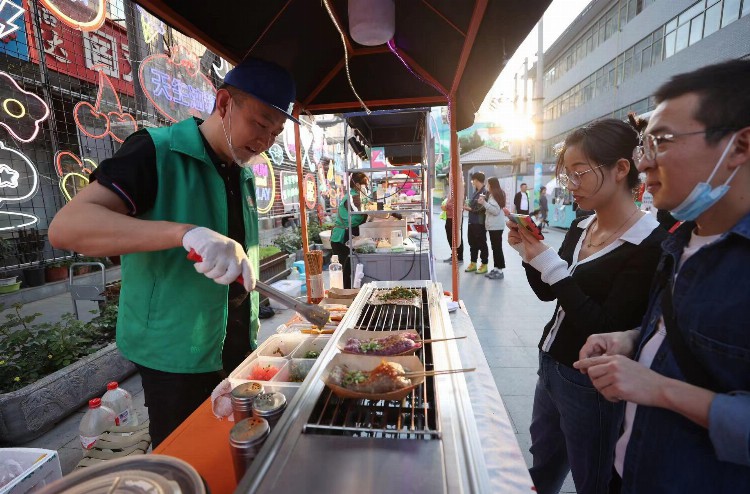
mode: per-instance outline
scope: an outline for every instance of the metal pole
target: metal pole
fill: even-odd
[[[544,118],[543,117],[544,89],[544,63],[543,40],[543,16],[538,23],[538,40],[536,78],[534,89],[534,103],[535,143],[535,150],[534,157],[535,163],[541,163],[543,150],[543,135],[542,131]]]
[[[453,301],[459,301],[459,287],[457,250],[460,243],[460,230],[462,221],[463,208],[463,204],[459,204],[459,185],[461,181],[461,167],[459,162],[456,109],[455,98],[456,94],[451,94],[448,99],[448,110],[450,130],[450,151],[451,155],[450,166],[450,173],[451,177],[450,184],[453,201],[452,242],[452,291]]]
[[[300,214],[300,222],[302,241],[303,254],[307,254],[309,250],[307,228],[307,214],[305,200],[303,174],[303,168],[301,150],[301,141],[299,124],[294,123],[295,146],[296,162],[298,181],[298,186]],[[310,286],[309,269],[305,268],[305,274],[307,289],[308,304],[311,300],[310,291]],[[293,116],[298,119],[300,115],[300,109],[298,105],[294,105]]]

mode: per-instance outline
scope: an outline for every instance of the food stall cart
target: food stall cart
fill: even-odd
[[[530,492],[532,486],[508,419],[467,313],[448,315],[442,286],[431,281],[406,282],[422,293],[422,303],[416,316],[421,337],[468,336],[459,344],[453,340],[419,354],[422,363],[437,369],[476,367],[475,373],[430,377],[402,402],[355,400],[342,403],[331,397],[322,381],[326,364],[340,351],[336,345],[347,329],[369,324],[373,311],[367,301],[374,291],[390,287],[389,281],[366,284],[304,381],[294,394],[280,422],[276,426],[235,492],[383,492]],[[473,0],[462,2],[432,0],[383,2],[395,9],[395,35],[368,46],[353,41],[348,28],[353,0],[251,2],[156,0],[137,0],[144,8],[235,64],[247,55],[273,60],[290,70],[297,83],[298,104],[294,107],[294,116],[360,110],[447,106],[451,135],[451,171],[459,174],[457,130],[469,127],[480,104],[506,62],[547,8],[551,0]],[[154,452],[182,457],[199,470],[214,493],[231,492],[234,488],[227,433],[231,424],[214,419],[207,401]],[[299,126],[295,127],[300,198],[304,196]],[[459,300],[458,265],[454,256],[451,292],[454,301]],[[345,421],[311,420],[315,415],[344,411]],[[378,309],[374,321],[395,320],[396,315]],[[301,214],[302,238],[307,239],[304,205]],[[454,218],[461,214],[461,204],[455,203]],[[453,182],[453,196],[458,196],[458,181]],[[457,221],[452,244],[458,244]],[[386,328],[382,323],[371,329]]]

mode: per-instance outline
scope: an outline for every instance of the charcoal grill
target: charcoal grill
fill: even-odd
[[[409,329],[426,338],[449,338],[453,335],[440,284],[427,281],[375,282],[364,286],[310,373],[311,378],[303,384],[235,492],[427,492],[431,494],[475,492],[488,492],[488,479],[464,376],[457,374],[429,377],[401,401],[381,401],[341,399],[332,394],[320,379],[323,369],[338,351],[337,342],[348,328],[376,331]],[[428,369],[462,368],[455,340],[433,345],[425,345],[416,354]],[[374,291],[396,286],[419,288],[422,293],[421,307],[367,304]]]

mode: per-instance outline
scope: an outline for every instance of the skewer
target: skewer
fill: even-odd
[[[412,372],[406,372],[402,375],[407,378],[420,377],[427,377],[441,375],[452,374],[459,373],[472,372],[476,370],[476,368],[469,368],[465,369],[458,369],[436,370],[432,371]]]
[[[416,343],[431,343],[452,340],[464,339],[468,337],[466,336],[460,336],[458,337],[442,338],[434,339],[416,340],[412,340]]]

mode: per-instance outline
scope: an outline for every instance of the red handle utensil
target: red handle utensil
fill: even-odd
[[[187,255],[187,259],[196,262],[202,262],[202,257],[193,249],[191,249]],[[235,281],[236,282],[241,284],[244,285],[244,280],[242,276],[243,275],[239,275]]]

